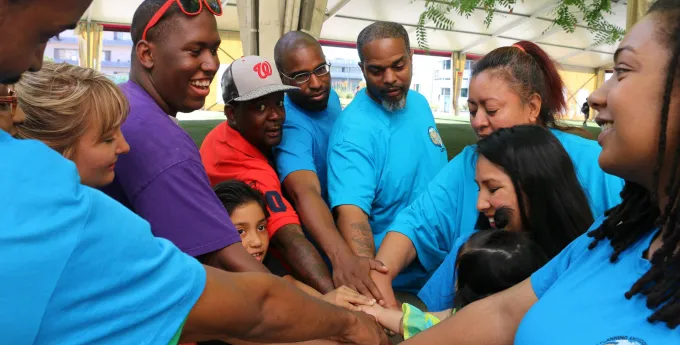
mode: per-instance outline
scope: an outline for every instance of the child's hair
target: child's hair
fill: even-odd
[[[105,75],[94,70],[64,63],[60,64],[47,62],[41,70],[33,73],[25,73],[20,81],[15,86],[19,104],[26,116],[26,120],[18,129],[18,137],[40,140],[67,158],[71,158],[77,140],[83,136],[91,125],[100,126],[99,135],[106,135],[122,125],[129,112],[129,103],[120,89]]]
[[[530,277],[530,275],[548,262],[548,258],[542,249],[530,239],[527,233],[501,230],[480,230],[473,234],[465,244],[459,249],[456,262],[457,289],[454,299],[454,308],[458,310],[473,302],[511,287]]]
[[[264,197],[260,192],[244,182],[240,180],[226,180],[214,186],[214,190],[217,196],[229,214],[231,215],[235,209],[250,202],[256,202],[261,208],[266,217],[268,217],[268,212],[265,205]]]

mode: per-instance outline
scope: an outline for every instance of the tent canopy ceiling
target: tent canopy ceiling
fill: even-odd
[[[489,28],[484,25],[485,11],[477,10],[468,18],[451,15],[455,25],[451,31],[428,29],[428,41],[431,49],[446,51],[460,51],[483,55],[495,48],[510,45],[519,40],[530,40],[537,43],[558,62],[564,65],[591,68],[610,66],[616,45],[594,45],[595,37],[582,26],[577,27],[574,33],[567,33],[551,25],[552,11],[559,2],[555,0],[523,0],[515,5],[512,13],[499,7]],[[404,25],[409,33],[412,46],[417,46],[415,30],[419,15],[424,8],[423,2],[407,0],[327,0],[327,16],[321,31],[321,38],[346,42],[355,42],[359,32],[373,21],[381,20],[398,22]],[[135,10],[142,0],[94,0],[93,4],[82,18],[105,23],[130,24]],[[238,31],[239,23],[235,0],[223,1],[225,14],[217,19],[219,30]],[[626,14],[626,3],[622,0],[614,0],[612,14],[604,15],[608,22],[625,28]],[[425,25],[432,28],[432,22]]]

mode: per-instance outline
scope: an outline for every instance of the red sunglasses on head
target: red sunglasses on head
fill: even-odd
[[[186,15],[191,16],[195,16],[201,13],[205,3],[205,7],[216,16],[221,16],[223,12],[220,0],[168,0],[154,15],[146,26],[143,32],[142,40],[146,40],[148,30],[158,23],[158,22],[170,7],[173,3],[177,3],[181,11]]]

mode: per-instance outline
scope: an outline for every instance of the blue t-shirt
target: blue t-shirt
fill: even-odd
[[[438,268],[449,253],[455,257],[457,250],[456,243],[460,237],[469,235],[474,229],[479,213],[476,208],[478,193],[478,188],[474,181],[477,157],[475,144],[467,147],[449,162],[418,199],[398,215],[390,229],[403,234],[411,240],[416,248],[418,260],[430,273]],[[573,162],[577,176],[589,201],[592,213],[597,217],[620,202],[620,192],[625,181],[615,176],[607,174],[598,166],[598,157],[601,150],[597,142],[556,130],[550,130],[563,145]],[[452,271],[441,281],[432,285],[437,291],[421,292],[421,298],[425,297],[429,310],[436,310],[446,305],[445,309],[449,309],[452,293],[451,285],[437,285],[453,282]],[[443,302],[435,302],[430,296],[441,296],[447,294]]]
[[[447,163],[447,154],[436,127],[433,115],[425,98],[415,91],[409,91],[404,109],[390,113],[368,96],[365,90],[359,92],[339,117],[333,129],[329,143],[328,162],[328,185],[330,204],[332,208],[342,205],[354,205],[360,208],[368,215],[376,247],[379,247],[394,217],[426,189],[428,184]],[[403,271],[392,284],[398,290],[417,292],[425,280],[425,271],[416,264]]]
[[[621,254],[617,262],[612,264],[610,260],[613,250],[609,240],[601,241],[593,250],[587,250],[593,239],[584,234],[570,245],[546,265],[531,276],[531,283],[538,300],[523,318],[515,337],[515,345],[554,344],[558,345],[585,344],[599,345],[612,344],[654,345],[661,344],[680,344],[680,329],[671,330],[663,323],[650,324],[647,319],[653,312],[646,307],[646,296],[638,294],[629,300],[623,296],[639,278],[651,268],[651,263],[643,257],[643,253],[647,250],[658,231],[651,231]],[[593,225],[592,230],[600,225],[603,217]]]
[[[316,173],[319,180],[323,199],[328,203],[327,182],[327,166],[326,161],[331,130],[342,110],[339,98],[336,92],[331,89],[327,108],[319,112],[308,111],[294,104],[286,94],[284,104],[286,112],[286,119],[283,126],[283,137],[281,143],[274,150],[278,175],[281,182],[291,173],[302,170],[308,170]]]
[[[427,310],[431,312],[443,311],[452,308],[455,295],[455,286],[456,274],[455,265],[459,249],[464,245],[474,232],[468,232],[460,236],[456,241],[451,252],[447,255],[442,264],[438,267],[427,281],[418,294],[419,299],[427,306]]]
[[[0,268],[0,326],[4,344],[167,344],[174,336],[203,291],[206,278],[204,269],[196,260],[184,254],[166,240],[154,238],[146,221],[97,190],[81,185],[75,165],[41,143],[33,140],[16,140],[0,129],[0,191]]]

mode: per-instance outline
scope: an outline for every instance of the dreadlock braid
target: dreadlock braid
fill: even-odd
[[[648,319],[649,322],[661,321],[671,328],[680,325],[680,254],[676,251],[680,240],[680,208],[678,204],[680,191],[680,180],[676,177],[680,163],[680,145],[676,146],[670,172],[670,180],[663,191],[669,200],[662,211],[658,206],[660,197],[658,194],[661,170],[663,166],[667,143],[667,127],[674,88],[678,82],[680,51],[680,26],[677,21],[680,16],[680,0],[660,0],[650,9],[650,13],[657,12],[667,20],[669,26],[675,25],[669,35],[672,54],[668,67],[664,90],[657,158],[653,173],[653,192],[649,192],[641,186],[627,181],[621,194],[623,203],[606,212],[607,218],[599,228],[588,234],[595,239],[588,248],[593,249],[602,239],[609,239],[614,251],[610,259],[614,263],[621,253],[657,227],[663,229],[663,246],[656,251],[651,259],[651,267],[631,288],[624,296],[629,299],[641,292],[647,299],[647,307],[654,311]],[[677,137],[680,133],[672,133]]]

